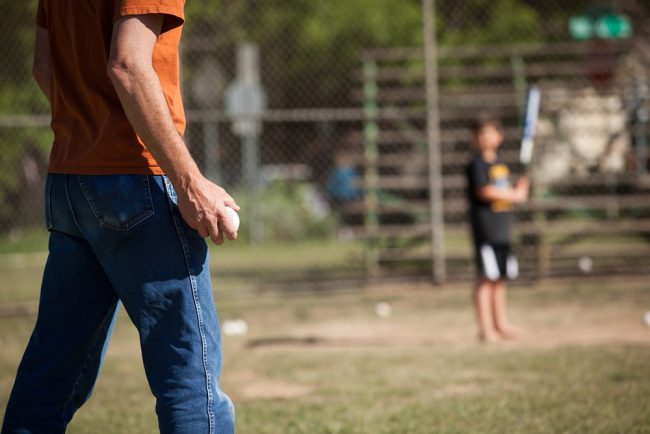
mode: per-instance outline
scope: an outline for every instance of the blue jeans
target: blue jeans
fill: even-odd
[[[156,399],[156,409],[161,433],[221,434],[234,432],[234,410],[230,399],[220,390],[218,382],[222,364],[220,331],[212,294],[207,244],[197,232],[186,225],[177,208],[176,193],[167,178],[162,176],[130,175],[96,176],[49,174],[46,181],[46,223],[50,232],[49,254],[44,273],[36,325],[20,365],[7,407],[2,433],[63,433],[75,412],[90,396],[109,342],[120,301],[139,332],[143,362],[150,387]]]

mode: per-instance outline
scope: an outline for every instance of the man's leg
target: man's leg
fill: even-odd
[[[91,242],[126,310],[139,332],[143,359],[148,381],[156,399],[156,408],[161,433],[187,434],[194,433],[226,434],[234,431],[234,414],[231,400],[220,390],[218,382],[222,364],[220,332],[212,295],[207,246],[204,239],[184,223],[174,202],[175,196],[172,188],[163,177],[148,177],[148,181],[137,177],[83,177],[83,192],[71,190],[72,201],[78,204],[76,210],[82,231]],[[134,225],[125,225],[121,231],[94,225],[91,203],[96,206],[95,214],[103,216],[104,221],[116,222],[125,206],[138,202],[143,190],[147,199],[142,203],[150,203],[154,214]],[[73,200],[84,193],[89,201],[85,204]],[[137,216],[140,210],[133,208],[131,213]],[[122,201],[121,194],[133,199]],[[101,200],[111,196],[111,201]]]
[[[70,235],[52,231],[50,238],[50,251],[44,273],[37,321],[27,348],[20,364],[14,386],[7,406],[2,433],[41,433],[46,434],[63,433],[74,413],[90,396],[108,343],[114,321],[117,305],[117,298],[104,273],[86,242]]]

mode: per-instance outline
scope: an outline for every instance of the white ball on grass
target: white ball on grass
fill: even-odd
[[[585,274],[587,274],[591,272],[593,268],[593,262],[591,258],[587,256],[583,256],[579,258],[578,263],[578,268]]]
[[[647,311],[644,313],[643,320],[646,326],[650,327],[650,311]]]
[[[236,319],[234,320],[227,320],[223,322],[222,326],[222,330],[225,335],[230,336],[241,336],[246,334],[248,330],[248,326],[246,322],[242,319]]]
[[[381,302],[376,304],[375,308],[375,312],[379,317],[383,318],[387,318],[391,316],[392,312],[392,308],[390,304],[385,302]]]

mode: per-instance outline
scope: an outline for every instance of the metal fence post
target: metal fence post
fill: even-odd
[[[377,99],[378,87],[376,78],[377,72],[377,63],[372,60],[366,60],[363,65],[364,77],[364,133],[365,185],[364,198],[365,216],[364,225],[366,230],[365,251],[365,262],[366,272],[369,277],[378,274],[379,261],[377,240],[379,223],[378,210],[379,199],[378,194],[378,177],[377,164],[378,154],[377,143],[379,128],[377,122],[378,110]]]
[[[422,7],[423,15],[424,51],[426,78],[427,128],[430,204],[432,245],[432,269],[434,283],[444,283],[446,275],[444,232],[443,186],[441,156],[441,144],[438,95],[438,59],[435,17],[435,0],[423,0]]]

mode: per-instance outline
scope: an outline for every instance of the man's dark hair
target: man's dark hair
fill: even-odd
[[[492,127],[496,129],[500,132],[502,132],[502,126],[501,121],[497,118],[489,114],[485,113],[480,113],[471,124],[471,130],[474,135],[477,135],[483,128],[488,127]]]

